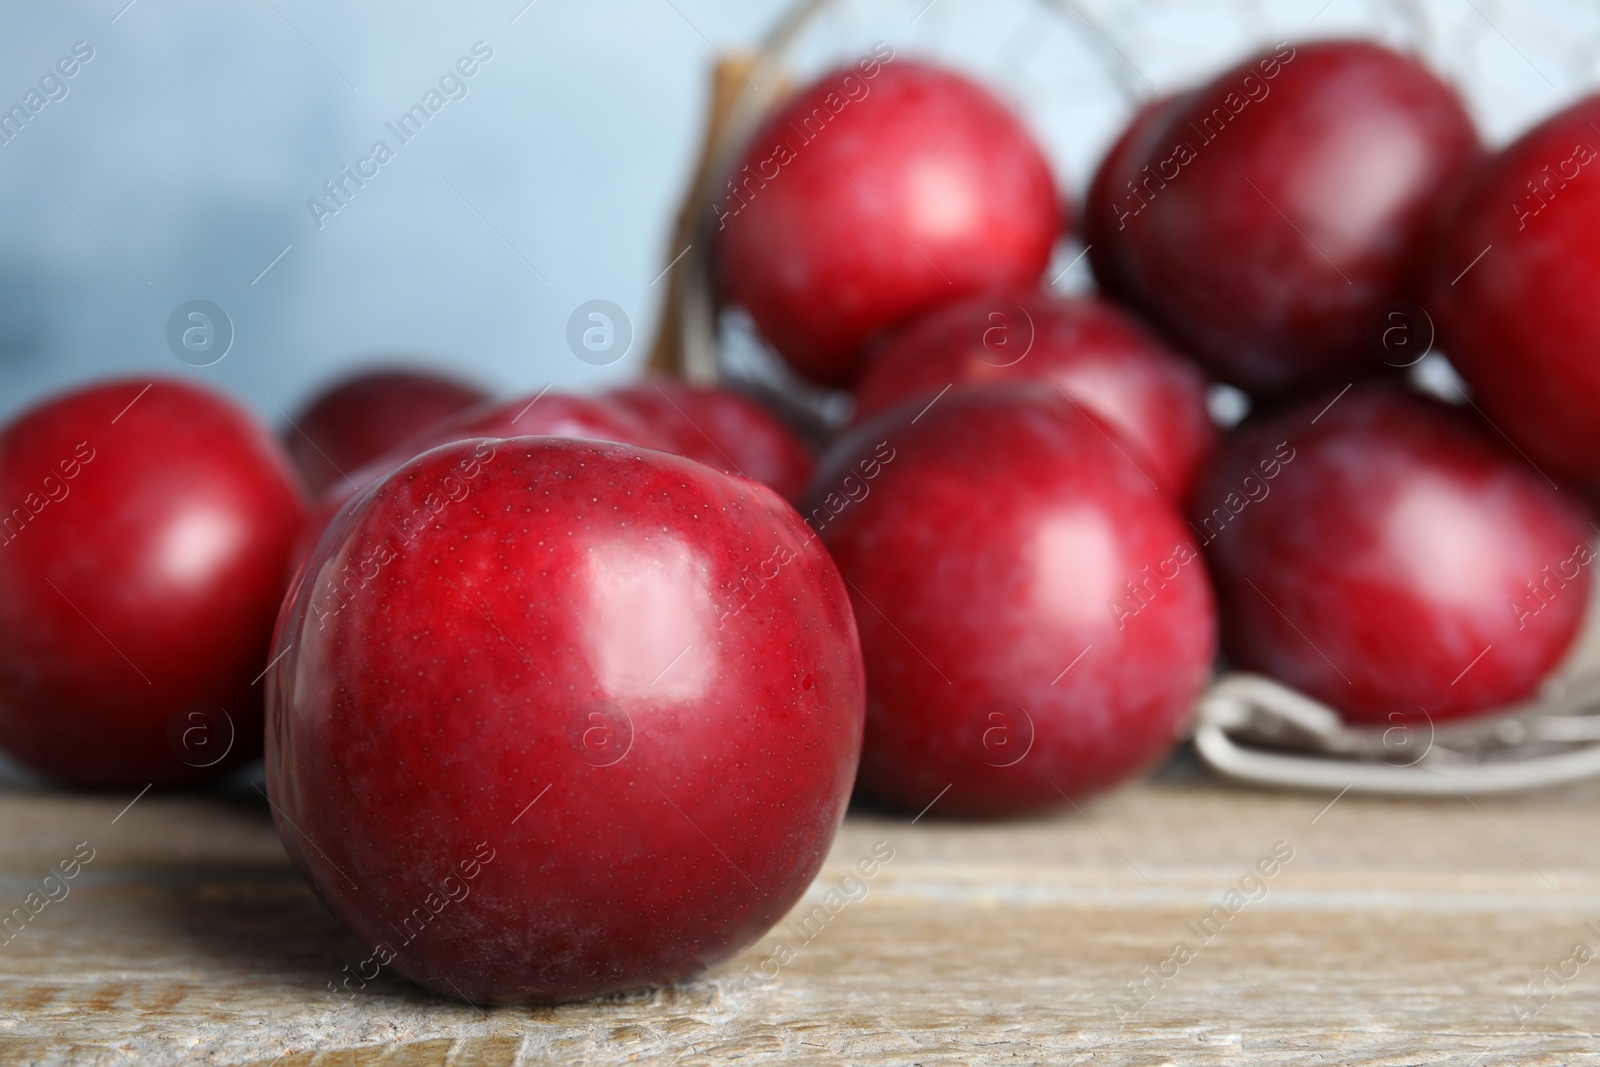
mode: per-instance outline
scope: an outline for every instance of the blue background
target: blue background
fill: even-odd
[[[598,388],[639,374],[657,321],[672,221],[697,153],[714,59],[759,42],[787,5],[777,0],[534,0],[332,5],[303,0],[252,0],[224,5],[174,0],[101,1],[0,8],[0,110],[18,104],[74,42],[87,41],[95,55],[0,153],[0,417],[54,390],[101,375],[161,373],[207,381],[275,420],[334,374],[379,356],[446,362],[493,389]],[[1432,12],[1418,44],[1467,92],[1490,140],[1500,141],[1594,82],[1600,15],[1587,0],[1393,0],[1108,0],[1020,5],[1037,11],[1014,29],[998,23],[1018,2],[868,0],[844,5],[838,32],[873,39],[879,15],[902,47],[939,32],[970,43],[971,11],[995,37],[993,57],[970,68],[1002,79],[1013,67],[1032,81],[997,90],[1033,114],[1069,189],[1081,188],[1100,146],[1131,103],[1116,90],[1142,95],[1196,78],[1265,39],[1394,30],[1411,8]],[[597,367],[574,358],[565,341],[567,319],[579,305],[598,298],[618,303],[633,321],[634,348],[619,364]],[[226,359],[199,369],[175,359],[165,337],[173,309],[198,298],[223,307],[237,334]],[[495,54],[412,141],[400,147],[385,130],[481,39]],[[397,155],[319,230],[306,204],[344,164],[354,165],[381,136]],[[1034,50],[1053,20],[1094,45],[1062,62]]]

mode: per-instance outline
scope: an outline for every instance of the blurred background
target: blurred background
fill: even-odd
[[[447,365],[497,391],[604,387],[641,374],[665,291],[674,218],[698,156],[715,61],[756,48],[791,5],[783,0],[484,0],[451,4],[320,5],[306,0],[252,0],[223,6],[188,0],[98,0],[0,8],[0,417],[68,384],[97,375],[158,373],[206,380],[278,423],[328,378],[379,357]],[[976,73],[1023,111],[1048,145],[1063,188],[1076,195],[1136,100],[1182,84],[1266,41],[1363,34],[1418,48],[1464,91],[1487,139],[1498,144],[1600,79],[1600,6],[1586,0],[931,0],[823,3],[788,48],[799,78],[885,39],[902,54],[932,53]],[[576,358],[567,341],[568,318],[593,299],[614,302],[631,322],[632,346],[607,366]],[[1088,273],[1064,245],[1060,288],[1084,286]]]

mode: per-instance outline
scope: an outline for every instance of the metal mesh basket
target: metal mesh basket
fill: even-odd
[[[851,398],[798,379],[767,346],[741,310],[718,305],[713,276],[713,206],[733,164],[761,119],[789,90],[886,42],[900,55],[928,58],[972,76],[1009,103],[1031,127],[1064,190],[1078,203],[1102,154],[1141,101],[1202,81],[1243,55],[1276,42],[1359,36],[1417,53],[1461,92],[1488,143],[1498,145],[1600,82],[1600,6],[1587,0],[1017,0],[799,0],[757,53],[721,64],[706,145],[674,237],[672,281],[651,367],[701,382],[726,381],[761,395],[800,425],[822,436],[849,418]],[[1594,611],[1565,663],[1532,701],[1447,728],[1410,719],[1377,729],[1346,727],[1334,711],[1268,678],[1238,672],[1223,674],[1199,701],[1193,736],[1200,757],[1224,775],[1273,786],[1416,795],[1465,795],[1526,789],[1600,775],[1600,627]],[[1063,240],[1045,277],[1057,292],[1093,289],[1081,244]]]

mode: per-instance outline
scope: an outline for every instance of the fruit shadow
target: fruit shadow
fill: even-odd
[[[248,985],[330,1016],[350,1010],[375,1009],[389,1011],[445,1002],[385,968],[369,980],[361,981],[356,972],[373,955],[319,900],[296,871],[286,866],[231,866],[183,873],[177,877],[161,879],[150,905],[147,929],[221,986]]]
[[[1000,817],[952,815],[938,810],[937,804],[930,805],[922,814],[879,800],[862,788],[858,782],[851,795],[846,814],[848,818],[904,822],[916,815],[916,823],[929,826],[946,825],[1013,825],[1059,819],[1071,809],[1067,801],[1029,814]],[[1117,791],[1137,782],[1153,786],[1211,787],[1226,789],[1237,787],[1207,770],[1191,741],[1184,741],[1175,746],[1167,756],[1142,774],[1116,786]],[[1079,802],[1086,804],[1108,792]]]
[[[353,975],[372,953],[327,909],[285,855],[282,859],[234,860],[152,872],[143,923],[154,938],[224,986],[239,983],[266,988],[318,1011],[336,1012],[360,1007],[407,1008],[443,1001],[385,968],[365,983]],[[237,818],[272,826],[272,815],[258,761],[213,784],[182,792],[228,809]],[[337,988],[348,980],[349,993]]]

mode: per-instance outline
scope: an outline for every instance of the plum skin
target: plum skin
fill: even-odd
[[[570,1001],[689,978],[752,943],[788,910],[816,874],[843,814],[859,756],[865,686],[854,622],[839,573],[790,506],[765,487],[665,452],[557,437],[456,441],[411,460],[345,511],[309,563],[277,627],[282,660],[268,673],[267,783],[286,849],[323,901],[397,971],[436,991],[481,1003]]]
[[[868,709],[860,788],[881,802],[915,813],[933,802],[935,815],[997,817],[1041,812],[1121,783],[1165,755],[1211,674],[1216,638],[1215,606],[1204,563],[1177,509],[1110,443],[1097,423],[1050,388],[1027,384],[987,386],[949,394],[922,415],[907,404],[854,430],[823,458],[805,513],[835,556],[855,604],[868,676]]]
[[[717,260],[723,296],[747,309],[765,337],[799,374],[825,385],[847,386],[859,369],[865,347],[876,334],[948,300],[995,287],[1033,285],[1043,272],[1063,221],[1049,165],[1017,117],[983,88],[957,73],[892,55],[828,73],[792,97],[755,133],[729,177],[728,189],[716,207]]]
[[[1194,498],[1192,521],[1202,537],[1223,608],[1224,647],[1237,666],[1269,674],[1337,709],[1352,723],[1383,723],[1392,716],[1442,721],[1464,717],[1528,696],[1572,643],[1590,596],[1588,515],[1582,504],[1555,489],[1465,413],[1384,385],[1370,384],[1310,399],[1250,424],[1232,436]]]
[[[262,696],[256,686],[289,573],[291,547],[307,503],[282,447],[253,416],[211,390],[172,380],[125,379],[102,382],[49,399],[23,413],[0,434],[0,498],[10,503],[0,553],[0,745],[22,762],[63,782],[102,789],[185,785],[216,777],[261,753]]]
[[[1600,95],[1588,96],[1541,123],[1485,163],[1469,183],[1432,261],[1428,308],[1436,318],[1443,349],[1471,387],[1476,401],[1495,424],[1544,470],[1594,488],[1600,487],[1600,365],[1594,358],[1600,339],[1594,308],[1600,303],[1600,256],[1591,237],[1600,225]]]

